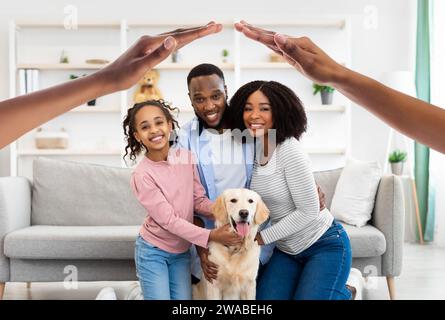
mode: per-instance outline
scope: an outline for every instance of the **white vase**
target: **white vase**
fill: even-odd
[[[393,174],[398,175],[402,175],[403,173],[403,167],[404,163],[402,162],[398,162],[394,163],[391,163],[391,170]]]
[[[321,94],[322,105],[328,105],[332,104],[333,96],[333,92],[330,92],[324,91],[322,89]]]

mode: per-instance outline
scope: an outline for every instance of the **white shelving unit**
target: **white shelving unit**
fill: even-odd
[[[163,62],[156,66],[156,69],[161,70],[181,70],[190,71],[196,64],[175,63],[167,63]],[[234,64],[228,63],[219,63],[221,64],[217,64],[219,68],[223,70],[224,71],[230,70],[234,70],[235,67]]]
[[[115,155],[119,156],[121,153],[121,151],[117,149],[115,150],[110,149],[106,150],[99,150],[75,149],[71,149],[23,149],[18,151],[18,154],[22,156],[46,156],[55,155],[59,156],[74,155],[76,156],[87,155],[101,156],[102,155]]]
[[[20,85],[19,70],[38,70],[38,90],[64,82],[70,81],[70,75],[80,76],[92,73],[104,67],[104,64],[87,64],[86,60],[99,58],[112,61],[127,48],[126,39],[121,32],[123,22],[113,23],[80,23],[77,30],[66,30],[62,23],[44,23],[29,21],[10,22],[10,51],[11,97],[20,94],[23,89]],[[68,149],[37,149],[34,142],[35,130],[26,134],[11,145],[11,174],[25,176],[32,179],[32,161],[38,157],[54,157],[67,160],[80,161],[116,166],[122,166],[121,157],[124,145],[121,132],[122,115],[127,106],[122,102],[126,100],[126,91],[97,98],[95,106],[82,105],[65,114],[58,117],[41,126],[45,130],[59,130],[63,127],[70,136]],[[60,55],[63,49],[69,57],[69,63],[59,63]]]
[[[350,102],[344,97],[335,92],[334,105],[320,105],[320,96],[312,96],[312,83],[300,75],[287,63],[269,62],[269,49],[242,36],[234,29],[232,21],[225,21],[223,32],[201,39],[181,49],[179,62],[174,63],[169,59],[155,67],[160,73],[159,87],[164,99],[180,109],[179,122],[183,124],[194,116],[187,94],[186,75],[197,64],[206,62],[216,64],[224,71],[230,98],[239,86],[249,81],[258,79],[279,81],[293,89],[304,103],[309,121],[309,129],[302,140],[316,170],[340,167],[350,152]],[[180,27],[200,25],[199,21],[193,24],[171,22],[137,23],[123,20],[118,22],[97,23],[93,22],[80,23],[77,30],[65,30],[61,23],[30,21],[10,22],[10,96],[16,96],[19,92],[18,74],[20,69],[30,69],[39,70],[39,83],[40,89],[69,80],[69,74],[82,75],[92,73],[105,66],[85,63],[85,59],[98,58],[112,61],[144,34],[157,34]],[[123,167],[124,142],[121,123],[128,107],[133,105],[134,87],[126,91],[98,98],[96,107],[82,105],[42,126],[50,129],[65,128],[70,135],[69,149],[53,150],[36,149],[33,144],[35,131],[27,134],[11,145],[11,174],[32,177],[32,160],[39,156],[54,157]],[[307,35],[337,60],[348,66],[350,62],[350,34],[348,18],[329,18],[297,19],[293,21],[251,21],[255,25],[292,35]],[[61,50],[68,50],[69,63],[58,63]],[[223,63],[221,56],[222,49],[228,49],[230,53],[229,60]]]

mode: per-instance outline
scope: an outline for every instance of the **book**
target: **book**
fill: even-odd
[[[32,69],[26,69],[26,93],[31,93],[33,90],[33,84],[32,77],[33,79]]]
[[[39,70],[37,69],[33,69],[32,72],[32,82],[33,80],[32,86],[32,90],[35,91],[39,90]]]
[[[19,95],[27,94],[26,93],[26,74],[25,69],[19,69],[18,75],[19,81]]]

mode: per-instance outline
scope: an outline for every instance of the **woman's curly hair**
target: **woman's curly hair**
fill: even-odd
[[[135,120],[137,112],[141,109],[146,106],[153,106],[158,107],[161,109],[167,120],[167,121],[172,123],[173,132],[170,138],[169,144],[171,146],[175,143],[177,138],[175,129],[180,127],[176,119],[172,115],[172,111],[178,111],[178,108],[174,108],[162,100],[149,100],[139,103],[135,104],[133,107],[129,108],[126,116],[123,122],[123,127],[125,138],[127,144],[125,148],[125,155],[123,156],[124,162],[127,155],[134,162],[137,156],[145,149],[145,152],[148,152],[147,148],[141,143],[137,141],[134,135],[136,131],[136,127]]]
[[[239,129],[242,131],[246,129],[243,118],[243,114],[246,103],[250,95],[256,91],[260,91],[267,97],[270,102],[274,127],[276,130],[276,143],[278,144],[290,137],[295,137],[298,141],[301,136],[307,129],[307,117],[302,103],[295,93],[288,87],[278,82],[272,81],[258,81],[250,82],[239,88],[230,101],[230,129]]]

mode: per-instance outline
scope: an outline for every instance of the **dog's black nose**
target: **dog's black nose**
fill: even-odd
[[[249,213],[248,210],[243,209],[239,211],[239,216],[244,219],[246,219],[247,218]]]

